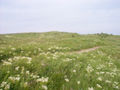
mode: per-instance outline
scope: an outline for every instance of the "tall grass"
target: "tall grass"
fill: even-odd
[[[0,90],[119,90],[120,88],[120,46],[119,42],[120,40],[120,36],[108,36],[102,39],[99,35],[81,35],[74,33],[53,32],[49,32],[47,33],[32,33],[24,34],[0,35],[1,39],[0,40]],[[96,46],[100,46],[100,48],[94,51],[89,52],[85,53],[72,53],[72,52],[93,47],[95,47]]]

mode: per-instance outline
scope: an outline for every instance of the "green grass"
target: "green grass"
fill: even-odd
[[[30,33],[12,34],[8,34],[0,35],[0,90],[120,90],[120,36],[114,35],[103,34],[85,35],[80,35],[76,33],[54,32],[49,32],[45,33]],[[89,52],[77,54],[78,53],[72,53],[72,52],[90,48],[100,46],[100,48],[96,50]]]

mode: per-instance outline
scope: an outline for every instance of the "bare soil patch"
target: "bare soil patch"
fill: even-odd
[[[74,51],[70,53],[78,53],[76,54],[87,52],[93,51],[99,48],[100,48],[100,46],[96,46],[96,47],[85,49],[80,50],[78,51]]]

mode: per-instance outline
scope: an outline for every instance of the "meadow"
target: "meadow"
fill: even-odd
[[[120,36],[118,35],[113,35],[101,33],[102,34],[95,34],[81,35],[76,33],[58,32],[48,32],[44,33],[30,33],[8,34],[1,34],[0,37],[0,90],[120,90]],[[86,50],[95,47],[100,47],[96,49],[91,51],[85,52],[79,52],[82,50]]]

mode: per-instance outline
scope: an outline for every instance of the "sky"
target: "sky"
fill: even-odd
[[[0,0],[0,34],[11,33],[31,32],[40,32],[55,31],[70,32],[74,32],[82,34],[86,34],[101,33],[101,32],[113,34],[120,35],[120,0]]]

